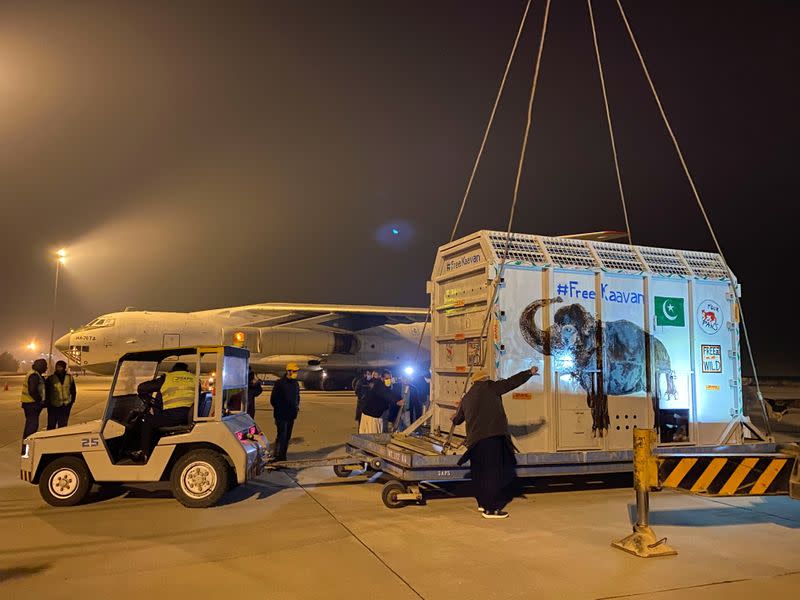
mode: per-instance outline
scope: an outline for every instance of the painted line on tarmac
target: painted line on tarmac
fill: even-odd
[[[308,491],[300,481],[286,474],[302,490],[321,508],[382,564],[392,573],[412,592],[422,600],[426,600],[408,581],[393,568],[375,551],[358,536],[358,535],[312,494]]]
[[[770,576],[754,577],[717,581],[692,585],[637,592],[627,594],[598,597],[593,600],[615,600],[640,597],[644,596],[651,597],[655,594],[660,594],[666,592],[678,591],[695,589],[708,588],[730,584],[759,580],[776,578],[800,574],[800,571],[789,571]]]

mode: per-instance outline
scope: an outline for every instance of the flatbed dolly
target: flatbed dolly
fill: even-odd
[[[441,433],[418,430],[414,435],[394,434],[353,434],[345,447],[346,455],[315,459],[273,462],[267,464],[267,470],[291,469],[331,466],[338,477],[347,477],[353,472],[382,473],[389,479],[383,485],[381,499],[387,508],[399,508],[412,503],[424,504],[421,485],[442,482],[468,481],[470,477],[469,464],[457,465],[464,448],[459,446],[463,440],[457,438],[445,449],[447,436]],[[605,451],[592,450],[551,453],[516,453],[517,476],[523,478],[593,475],[633,472],[633,450]],[[659,454],[679,453],[683,454],[768,453],[777,451],[777,444],[758,442],[757,443],[720,446],[682,447],[659,447]]]

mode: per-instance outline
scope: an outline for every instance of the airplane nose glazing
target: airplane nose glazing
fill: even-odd
[[[54,345],[59,351],[64,352],[68,350],[70,345],[70,334],[66,334],[55,341]]]

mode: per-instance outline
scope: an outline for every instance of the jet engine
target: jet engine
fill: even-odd
[[[358,350],[358,343],[355,335],[323,331],[314,331],[296,328],[280,327],[274,328],[261,328],[260,333],[260,353],[268,355],[310,355],[321,356],[333,354],[355,354]]]

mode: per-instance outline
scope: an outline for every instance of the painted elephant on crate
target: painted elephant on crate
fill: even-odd
[[[607,395],[624,395],[649,390],[647,356],[646,350],[649,336],[641,327],[625,319],[601,323],[580,304],[575,303],[561,307],[555,312],[553,326],[544,330],[537,326],[535,320],[537,311],[546,305],[564,302],[560,296],[552,299],[540,299],[533,302],[522,311],[519,323],[522,336],[530,346],[543,354],[555,357],[561,365],[566,365],[587,394],[587,404],[592,409],[593,430],[601,434],[609,425]],[[668,351],[660,340],[653,338],[650,358],[655,376],[656,385],[653,394],[654,412],[657,418],[662,375],[666,382],[665,394],[669,397],[677,395]],[[606,351],[598,358],[597,349],[602,344]]]

